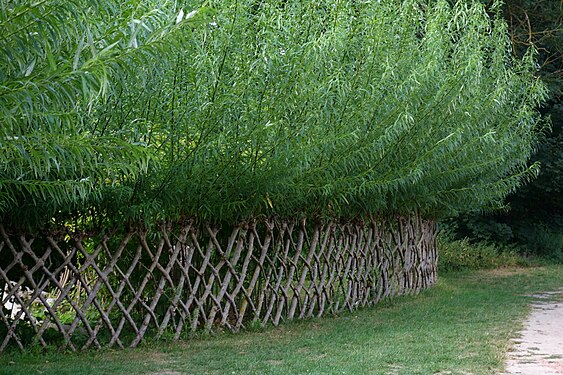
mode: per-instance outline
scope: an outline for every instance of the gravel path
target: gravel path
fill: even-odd
[[[526,321],[520,337],[514,340],[515,344],[514,349],[509,355],[506,364],[506,371],[503,375],[556,375],[563,374],[563,290],[534,296],[539,300],[533,306],[532,312]]]

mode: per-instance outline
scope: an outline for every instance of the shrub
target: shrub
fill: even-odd
[[[482,269],[490,269],[503,267],[527,266],[531,261],[519,255],[516,247],[502,246],[484,242],[472,243],[467,239],[451,241],[441,236],[438,241],[439,255],[439,267],[440,271],[445,272]]]
[[[499,248],[512,247],[525,256],[529,255],[544,258],[558,262],[563,261],[563,224],[560,217],[553,216],[549,222],[531,216],[527,217],[514,215],[510,217],[505,217],[494,215],[473,215],[467,214],[455,218],[445,219],[440,222],[443,237],[451,242],[462,239],[470,243],[492,243]]]
[[[336,0],[259,2],[252,0],[209,1],[204,8],[190,0],[175,8],[160,0],[115,1],[109,0],[60,2],[52,0],[30,4],[18,0],[4,7],[0,24],[6,30],[0,44],[0,112],[5,117],[0,133],[0,216],[14,223],[58,221],[65,222],[79,214],[95,215],[97,220],[83,221],[83,225],[97,225],[102,218],[153,222],[167,218],[191,216],[214,221],[230,221],[263,215],[352,217],[418,211],[434,217],[480,207],[497,206],[505,195],[537,172],[537,165],[526,165],[539,129],[537,106],[545,96],[545,87],[535,76],[536,68],[533,49],[520,60],[513,57],[505,21],[499,16],[500,2],[489,10],[498,15],[492,19],[479,1],[460,1],[451,7],[446,0],[433,1],[405,0],[400,7],[392,0],[364,2]]]
[[[515,237],[517,242],[523,244],[528,253],[550,259],[557,262],[563,262],[563,234],[562,227],[553,224],[541,223],[520,223]]]

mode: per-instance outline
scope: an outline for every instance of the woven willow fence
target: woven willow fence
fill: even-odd
[[[12,345],[22,349],[31,344],[50,345],[77,350],[91,347],[136,346],[146,335],[182,338],[197,330],[209,330],[220,327],[236,332],[249,324],[278,324],[283,321],[323,315],[375,304],[382,299],[420,291],[436,282],[437,258],[434,222],[411,216],[388,220],[350,223],[264,220],[241,224],[233,228],[219,228],[187,222],[164,225],[152,231],[135,229],[109,232],[102,235],[15,235],[0,225],[0,286],[3,290],[0,317],[0,352]]]

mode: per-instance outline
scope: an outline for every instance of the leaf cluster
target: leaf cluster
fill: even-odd
[[[355,217],[417,210],[434,217],[477,208],[496,207],[504,196],[536,173],[538,165],[526,166],[540,126],[536,108],[547,92],[536,76],[533,49],[521,59],[512,57],[506,24],[501,17],[490,17],[480,3],[406,0],[399,8],[395,1],[277,1],[239,0],[175,3],[151,1],[131,1],[123,4],[99,0],[98,7],[57,6],[57,2],[43,2],[54,9],[54,27],[57,44],[45,33],[37,44],[15,26],[13,36],[5,37],[0,48],[12,51],[18,44],[28,54],[17,62],[2,62],[0,107],[4,114],[1,168],[0,204],[4,215],[14,216],[13,208],[26,202],[30,210],[38,206],[49,207],[46,214],[93,209],[115,218],[146,221],[185,216],[217,221],[239,220],[259,215]],[[84,23],[67,27],[60,17],[69,17],[73,10]],[[16,8],[3,4],[5,24]],[[51,75],[53,58],[58,75]],[[50,58],[47,49],[58,51]]]

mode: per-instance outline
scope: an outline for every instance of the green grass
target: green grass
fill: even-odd
[[[280,327],[239,334],[220,334],[179,343],[146,343],[143,348],[70,354],[6,353],[0,355],[0,374],[270,374],[498,374],[502,368],[504,356],[510,345],[509,338],[515,336],[529,310],[530,294],[540,291],[563,289],[563,265],[531,268],[516,268],[444,274],[436,287],[415,297],[406,297],[371,308],[338,316],[284,324]]]

